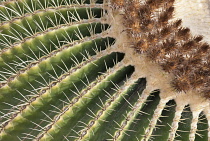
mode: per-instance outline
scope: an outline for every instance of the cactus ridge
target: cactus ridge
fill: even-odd
[[[43,87],[41,90],[39,90],[38,94],[29,95],[29,97],[33,96],[36,96],[34,97],[32,97],[31,100],[25,102],[29,102],[29,104],[35,100],[34,98],[41,95],[47,90],[55,85],[59,83],[62,83],[62,80],[66,78],[71,74],[75,72],[82,67],[95,60],[101,58],[101,53],[96,54],[98,55],[92,57],[86,58],[86,62],[84,59],[83,62],[77,64],[69,70],[65,71],[65,73],[60,76],[56,78],[56,76],[53,76],[53,79],[47,82],[47,77],[42,75],[41,73],[35,74],[38,76],[43,79],[44,79],[44,82],[42,83],[42,81],[37,82],[37,80],[35,83],[38,83],[44,86]],[[24,73],[26,73],[25,76],[23,73],[23,78],[21,80],[21,76],[18,76],[19,79],[19,82],[17,82],[18,80],[15,80],[15,77],[13,83],[18,83],[20,83],[19,87],[24,85],[28,85],[26,84],[30,82],[26,80],[24,80],[24,76],[25,78],[29,77],[25,71]],[[15,88],[9,88],[9,90],[7,89],[5,89],[6,92],[10,91],[11,93],[15,93],[13,89]],[[30,94],[31,89],[26,89],[24,93],[26,95],[27,91]],[[18,94],[19,93],[18,89],[16,89],[16,93]],[[53,66],[52,66],[51,70],[55,70]],[[52,74],[48,73],[46,73],[50,76],[52,76]],[[9,86],[15,85],[10,83]],[[35,66],[33,67],[39,68],[39,66]],[[33,90],[34,89],[37,87],[33,86]],[[43,84],[45,81],[46,83],[47,84]],[[31,86],[33,83],[30,83]],[[29,72],[28,72],[29,74],[31,73]],[[63,70],[62,67],[61,69]],[[86,57],[85,55],[84,57]],[[2,93],[3,95],[3,92]],[[21,109],[22,111],[22,108]]]
[[[30,39],[29,42],[27,42],[27,41],[20,46],[18,45],[8,50],[1,55],[2,61],[7,61],[8,63],[3,63],[1,65],[5,70],[8,69],[10,70],[8,71],[13,71],[10,66],[12,66],[12,64],[8,66],[8,64],[12,61],[15,63],[21,63],[25,60],[31,60],[32,63],[36,58],[41,58],[39,57],[48,55],[49,52],[54,50],[58,48],[61,48],[62,44],[61,42],[55,41],[63,38],[64,39],[63,44],[69,43],[74,42],[72,41],[84,38],[85,34],[83,35],[78,32],[79,28],[85,26],[89,26],[89,29],[93,28],[90,26],[94,26],[98,27],[98,31],[101,27],[99,24],[97,25],[96,26],[97,23],[93,23],[93,25],[91,24],[83,24],[78,27],[78,26],[68,27],[60,30],[56,30],[56,33],[54,34],[51,34],[55,32],[51,32],[47,34],[48,35],[42,36],[42,35],[35,38]],[[77,33],[75,33],[70,39],[70,35],[66,36],[61,33],[67,33],[68,30],[72,30]],[[54,40],[44,40],[44,37],[51,35],[56,39]],[[45,46],[49,43],[50,47],[49,49]],[[32,43],[31,46],[28,46],[28,44],[29,44],[32,39]],[[39,49],[33,50],[33,49],[35,47]],[[95,30],[96,34],[98,32],[95,28],[96,32]],[[40,36],[43,39],[41,40],[40,41]],[[57,33],[59,33],[60,31],[60,37],[59,34],[55,34]],[[16,52],[12,54],[11,53],[11,52]],[[89,33],[88,29],[85,31],[88,31]],[[31,55],[29,58],[29,54]],[[18,54],[22,53],[21,55]],[[10,59],[14,58],[13,60]],[[33,58],[33,60],[30,59]],[[1,73],[6,73],[4,72],[3,72]],[[30,64],[30,61],[28,61],[29,62]],[[38,41],[38,45],[37,43]]]
[[[63,54],[68,53],[70,47],[73,47],[78,44],[88,44],[88,41],[90,45],[90,37],[86,37],[82,39],[81,40],[72,42],[64,45],[57,49],[51,52],[46,56],[40,57],[41,58],[37,60],[33,59],[31,63],[22,65],[24,66],[24,67],[18,71],[16,70],[18,75],[13,75],[9,77],[6,81],[6,83],[10,83],[11,81],[15,79],[15,77],[16,77],[23,73],[26,73],[26,71],[30,71],[30,68],[34,66],[35,65],[39,65],[44,61],[48,60],[50,63],[50,59],[55,56],[59,54]],[[100,34],[96,34],[96,35],[91,36],[91,39],[94,41],[99,41],[101,37],[105,37]],[[24,69],[25,67],[29,69]],[[96,51],[98,50],[96,47]],[[101,47],[100,49],[102,49]],[[74,56],[73,54],[72,56]],[[38,58],[37,56],[36,58]],[[36,73],[38,73],[37,71]]]
[[[148,40],[148,43],[155,45],[153,41],[155,36],[164,35],[160,40],[164,40],[174,31],[173,38],[183,38],[182,33],[191,35],[188,28],[182,27],[178,30],[173,30],[181,26],[182,20],[176,20],[169,25],[167,20],[172,18],[173,8],[173,0],[146,0],[139,3],[150,8],[141,9],[142,13],[153,14],[153,18],[141,15],[145,25],[148,20],[161,22],[154,29],[152,33],[144,36],[129,34],[138,32],[142,33],[130,19],[135,18],[136,1],[118,0],[15,0],[6,1],[2,0],[0,4],[0,141],[28,141],[32,140],[41,141],[109,141],[148,141],[152,140],[157,141],[163,140],[168,141],[178,140],[187,141],[205,141],[210,140],[210,118],[209,101],[193,91],[188,91],[191,97],[183,92],[178,92],[173,89],[170,82],[175,77],[166,72],[151,58],[156,56],[143,53],[139,54],[138,49],[143,52],[148,49],[143,42],[135,42],[136,38]],[[197,36],[191,40],[201,41],[202,37]],[[174,41],[168,40],[167,44],[173,45]],[[152,26],[141,27],[146,31]],[[164,48],[170,52],[173,48]],[[126,14],[130,10],[130,15]]]

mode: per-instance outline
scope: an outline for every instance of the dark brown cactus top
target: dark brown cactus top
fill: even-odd
[[[124,25],[127,29],[128,36],[130,36],[132,41],[132,46],[135,50],[137,52],[141,54],[143,53],[147,55],[151,60],[157,63],[161,66],[163,70],[174,75],[174,79],[170,82],[172,86],[175,90],[179,92],[183,91],[185,92],[193,89],[197,91],[202,94],[206,98],[210,99],[210,86],[209,88],[210,81],[209,77],[210,73],[210,62],[209,47],[208,43],[202,41],[203,37],[199,36],[194,37],[190,32],[190,28],[182,27],[182,20],[174,20],[173,16],[174,12],[174,0],[145,0],[144,2],[140,2],[136,0],[129,1],[127,0],[113,0],[114,6],[116,8],[122,7],[125,13],[124,16]]]

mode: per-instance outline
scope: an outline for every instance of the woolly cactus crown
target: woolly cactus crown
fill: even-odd
[[[9,1],[2,1],[0,7],[0,133],[0,140],[6,141],[47,140],[59,141],[63,140],[70,141],[106,141],[110,140],[119,141],[144,141],[153,140],[158,141],[162,140],[169,141],[178,140],[185,141],[205,141],[210,140],[210,109],[209,100],[210,96],[209,77],[210,70],[209,59],[208,31],[204,31],[208,28],[205,18],[208,23],[208,1],[161,0],[30,0],[13,0]],[[190,15],[189,10],[198,3],[198,5]]]

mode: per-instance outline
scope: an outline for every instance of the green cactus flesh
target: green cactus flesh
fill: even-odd
[[[0,7],[0,122],[0,140],[5,141],[49,140],[58,141],[107,141],[111,140],[116,141],[145,141],[149,140],[160,141],[174,140],[189,141],[187,140],[205,141],[210,140],[210,119],[209,110],[205,108],[197,110],[193,104],[180,102],[178,98],[165,94],[172,91],[165,91],[161,80],[164,79],[166,74],[157,71],[158,67],[152,67],[154,62],[147,62],[144,56],[139,56],[131,49],[129,41],[125,40],[126,35],[123,29],[120,12],[113,9],[111,2],[104,0],[14,0],[9,1],[2,1]],[[157,74],[161,74],[161,77],[155,78]],[[159,87],[157,83],[163,86]]]

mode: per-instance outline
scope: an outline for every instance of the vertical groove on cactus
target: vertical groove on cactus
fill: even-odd
[[[204,41],[201,35],[194,36],[189,27],[184,27],[182,21],[185,19],[176,19],[180,9],[180,0],[72,0],[0,0],[0,140],[5,141],[126,141],[172,141],[176,140],[187,141],[205,141],[210,140],[210,119],[208,78],[208,53],[209,43]],[[207,64],[203,64],[202,58]]]

